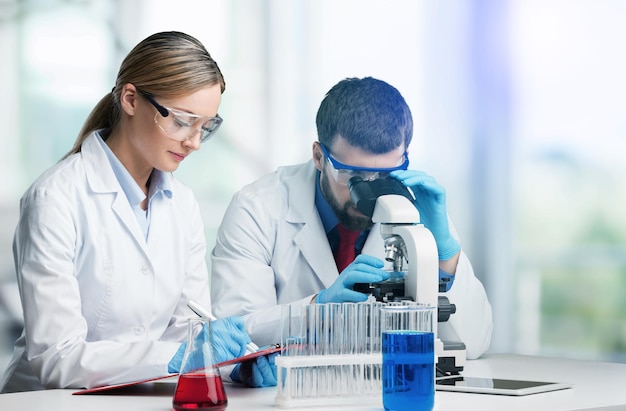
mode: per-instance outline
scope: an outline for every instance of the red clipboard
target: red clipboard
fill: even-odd
[[[73,392],[72,395],[94,394],[99,392],[108,391],[121,388],[125,388],[135,386],[141,384],[154,382],[169,379],[171,378],[174,382],[177,379],[178,373],[174,373],[166,375],[143,380],[125,383],[96,387],[88,389],[85,389]],[[234,364],[241,363],[252,360],[258,357],[278,352],[282,349],[279,344],[274,344],[267,348],[239,357],[218,363],[216,367],[222,367]]]
[[[280,352],[281,348],[279,344],[274,344],[265,349],[261,349],[255,352],[236,358],[218,363],[217,366],[221,367],[234,364],[241,363],[254,359],[261,356],[269,355],[273,353]]]

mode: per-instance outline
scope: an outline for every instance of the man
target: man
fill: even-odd
[[[439,324],[438,332],[442,340],[461,341],[466,344],[468,359],[477,358],[489,347],[492,329],[491,308],[482,285],[474,275],[470,262],[461,249],[456,233],[447,215],[444,189],[423,172],[408,170],[408,147],[412,137],[413,123],[409,107],[397,89],[382,81],[369,77],[344,79],[329,91],[321,103],[316,119],[318,139],[312,146],[312,160],[298,165],[283,167],[245,187],[235,195],[225,214],[212,255],[212,309],[218,317],[244,315],[247,330],[257,345],[279,342],[281,305],[355,301],[365,301],[367,296],[351,288],[356,283],[380,282],[390,276],[383,268],[384,247],[379,227],[373,226],[371,219],[358,212],[351,200],[347,182],[350,177],[358,175],[368,179],[389,175],[399,180],[414,192],[422,223],[433,233],[438,248],[440,278],[449,278],[447,296],[458,309],[447,322]],[[357,257],[344,267],[339,251],[339,232],[357,237],[355,245],[348,247]]]

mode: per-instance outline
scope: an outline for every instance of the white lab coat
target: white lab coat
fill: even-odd
[[[132,381],[166,374],[168,363],[186,336],[186,320],[191,314],[185,305],[190,298],[210,307],[205,236],[198,203],[190,189],[171,176],[172,197],[152,202],[151,226],[147,240],[96,136],[92,133],[83,144],[81,153],[75,154],[53,166],[34,182],[21,199],[21,213],[14,240],[14,257],[26,328],[17,341],[13,358],[4,376],[4,391],[34,390],[43,388],[88,387]]]
[[[304,164],[282,167],[236,193],[227,210],[218,232],[216,244],[212,254],[212,268],[211,287],[213,310],[218,317],[237,315],[245,315],[246,328],[252,339],[259,345],[275,343],[280,340],[281,304],[308,305],[315,294],[333,284],[339,274],[320,218],[314,203],[316,169],[312,160]],[[453,286],[446,294],[457,310],[448,322],[439,324],[438,333],[443,340],[463,341],[467,345],[467,358],[477,358],[489,347],[492,329],[492,312],[483,287],[475,276],[467,256],[461,252]],[[361,253],[384,258],[384,248],[379,226],[373,226]]]

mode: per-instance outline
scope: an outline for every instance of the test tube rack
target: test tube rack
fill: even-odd
[[[375,302],[362,303],[335,303],[300,306],[283,305],[281,316],[281,343],[284,349],[276,359],[277,373],[277,395],[275,399],[276,406],[284,408],[331,405],[350,405],[369,404],[381,398],[382,390],[382,367],[380,317],[380,308],[385,303]]]

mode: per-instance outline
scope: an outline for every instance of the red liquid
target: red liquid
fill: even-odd
[[[175,410],[218,411],[225,410],[227,404],[227,400],[222,381],[221,376],[217,375],[193,374],[184,374],[179,377],[173,401],[173,406]]]

